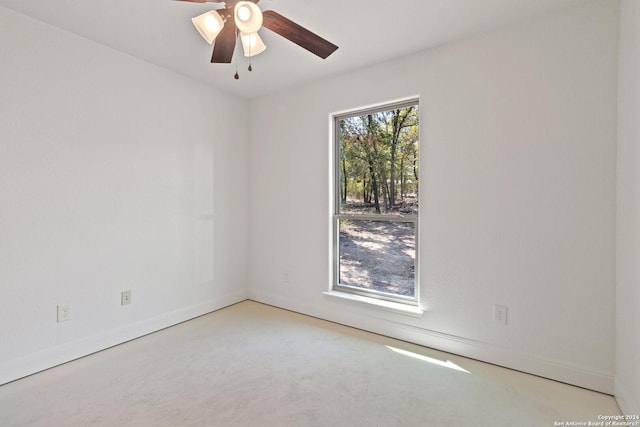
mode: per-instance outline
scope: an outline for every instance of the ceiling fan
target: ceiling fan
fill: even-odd
[[[222,3],[225,7],[207,12],[192,19],[194,25],[203,38],[211,45],[215,40],[211,63],[231,63],[237,40],[239,34],[245,57],[252,57],[264,51],[266,47],[258,35],[258,30],[263,26],[320,57],[324,59],[333,53],[339,47],[274,11],[270,10],[262,12],[257,5],[259,0],[242,1],[238,0],[177,0],[186,2],[205,3]]]

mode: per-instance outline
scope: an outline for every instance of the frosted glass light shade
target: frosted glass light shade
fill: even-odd
[[[221,16],[215,11],[210,11],[191,19],[193,24],[203,38],[210,44],[212,44],[214,40],[223,28],[224,22]]]
[[[240,1],[235,5],[234,12],[234,19],[238,30],[242,33],[256,33],[261,28],[263,21],[263,16],[261,11],[255,3],[247,1]]]
[[[251,57],[257,55],[261,53],[266,49],[266,45],[265,45],[260,37],[257,32],[252,33],[241,33],[241,41],[245,57]]]

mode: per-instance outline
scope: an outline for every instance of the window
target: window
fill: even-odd
[[[333,290],[418,306],[416,250],[418,232],[419,134],[419,109],[417,99],[366,110],[358,111],[334,117],[334,129],[335,157],[334,161],[335,191],[333,247],[334,259]]]

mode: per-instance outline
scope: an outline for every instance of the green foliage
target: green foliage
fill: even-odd
[[[351,203],[374,204],[377,213],[389,212],[400,207],[407,200],[417,203],[418,188],[419,124],[419,116],[418,105],[404,108],[345,118],[340,121],[340,178],[341,198],[343,203]]]

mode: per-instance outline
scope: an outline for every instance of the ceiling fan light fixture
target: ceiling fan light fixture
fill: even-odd
[[[224,25],[224,22],[218,11],[212,10],[196,17],[192,18],[192,22],[195,27],[204,40],[211,44],[212,44],[215,39],[222,29]]]
[[[250,57],[258,55],[266,50],[266,46],[256,31],[253,33],[241,33],[241,41],[245,57]]]
[[[237,27],[240,32],[249,34],[251,33],[255,33],[262,27],[263,21],[263,16],[261,11],[255,3],[247,1],[240,1],[234,5],[234,19]]]

